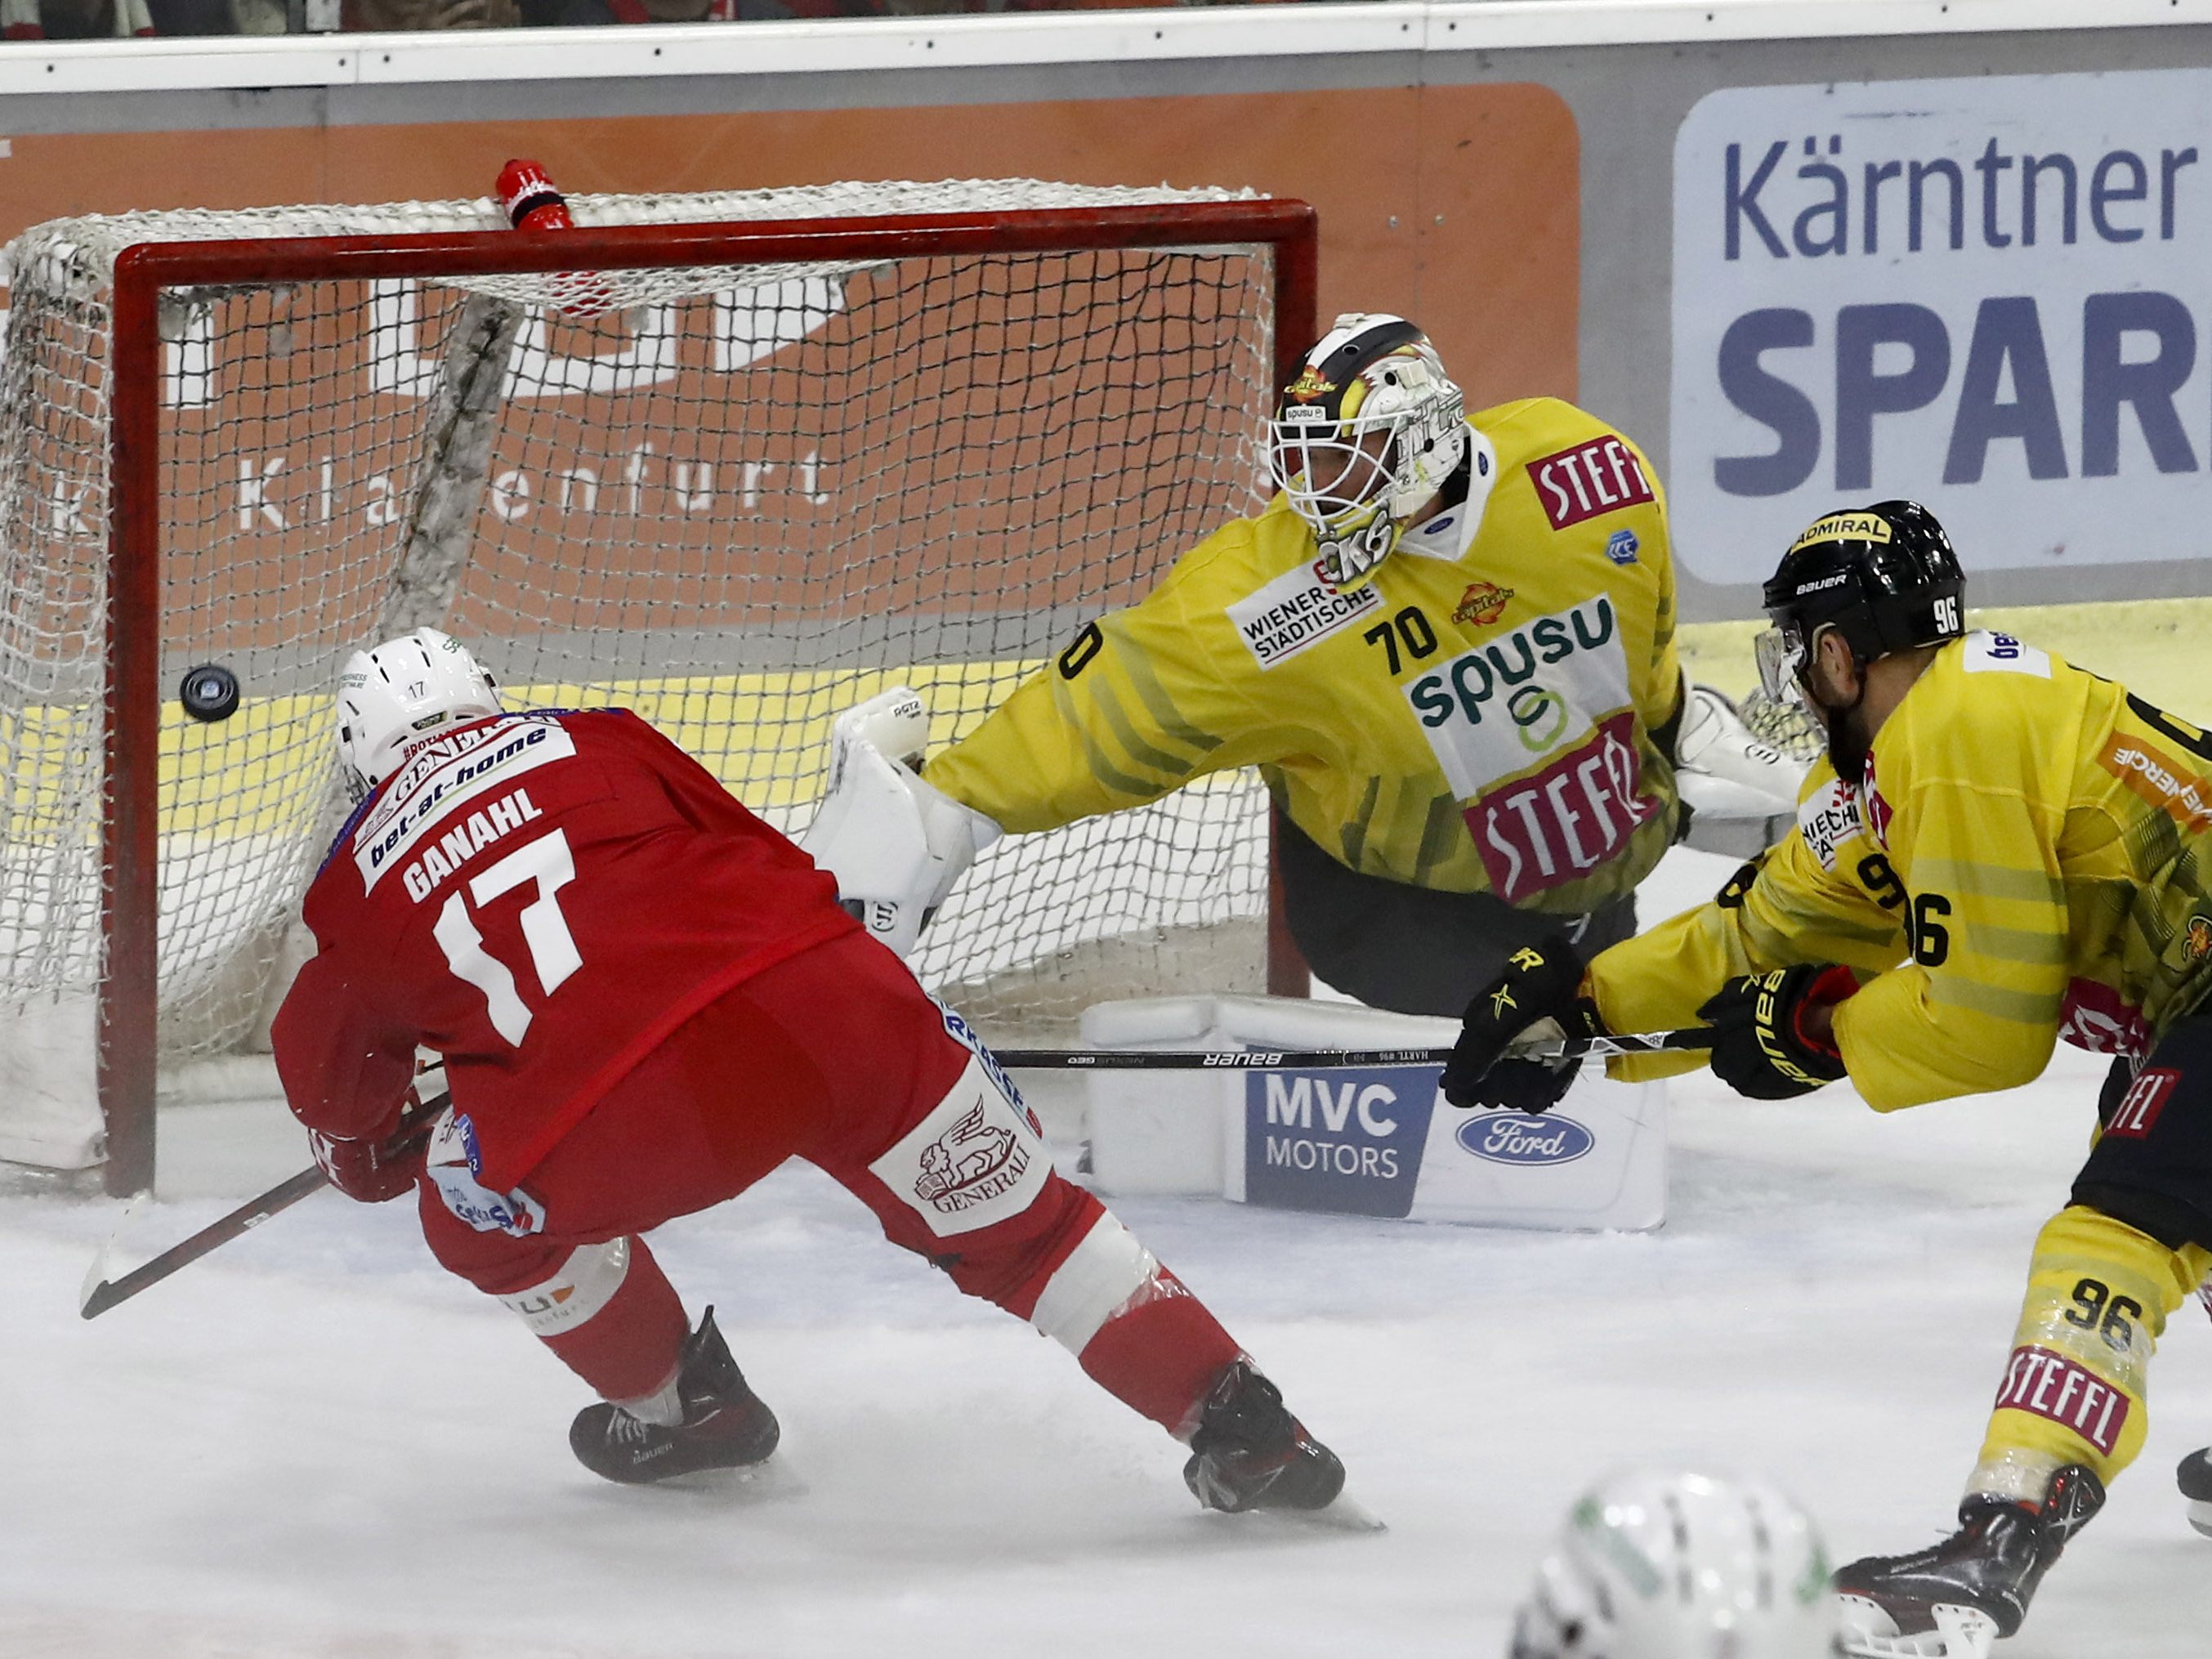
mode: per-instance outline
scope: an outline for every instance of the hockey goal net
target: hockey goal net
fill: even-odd
[[[1313,216],[1303,204],[1201,193],[989,181],[828,187],[705,196],[571,198],[574,230],[515,233],[491,202],[143,215],[52,222],[12,243],[0,439],[0,1156],[70,1168],[105,1159],[114,1191],[150,1180],[157,1077],[254,1042],[289,973],[299,898],[338,818],[330,692],[343,655],[379,636],[431,623],[468,640],[520,705],[629,705],[683,743],[750,805],[795,832],[819,799],[833,714],[896,680],[927,696],[940,742],[970,728],[1092,612],[1138,598],[1180,550],[1257,499],[1271,391],[1313,331]],[[1149,809],[1000,844],[939,917],[915,963],[926,983],[1000,1036],[1045,1033],[1099,996],[1263,985],[1267,882],[1264,790],[1249,774],[1206,781]],[[235,715],[204,725],[183,714],[179,677],[206,662],[232,668],[245,689]]]

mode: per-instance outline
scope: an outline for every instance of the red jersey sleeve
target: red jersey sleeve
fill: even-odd
[[[294,1114],[307,1127],[340,1139],[370,1139],[391,1127],[402,1108],[415,1073],[416,1047],[411,1032],[379,1011],[375,986],[357,982],[345,964],[338,941],[325,941],[323,949],[304,966],[280,1008],[272,1030],[272,1043],[283,1086]]]
[[[683,1022],[744,979],[858,925],[836,905],[835,884],[791,842],[749,811],[695,761],[645,722],[622,710],[514,714],[475,723],[422,743],[347,826],[307,896],[307,917],[323,948],[288,997],[276,1031],[280,1070],[296,1112],[333,1133],[370,1133],[403,1095],[418,1044],[443,1054],[455,1105],[471,1117],[486,1185],[510,1188],[597,1100]]]
[[[673,805],[694,827],[704,832],[747,836],[766,827],[698,761],[647,721],[627,710],[604,711],[612,717],[605,727],[606,740],[630,753],[659,780]]]

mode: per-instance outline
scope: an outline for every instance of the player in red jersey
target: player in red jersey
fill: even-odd
[[[641,1235],[668,1219],[732,1198],[793,1155],[817,1164],[871,1207],[892,1242],[927,1256],[964,1292],[989,1299],[1062,1342],[1101,1386],[1190,1445],[1185,1480],[1206,1507],[1322,1509],[1337,1497],[1344,1474],[1202,1304],[1092,1196],[1054,1172],[1035,1117],[977,1039],[838,906],[834,882],[670,741],[627,711],[505,713],[491,680],[458,642],[427,628],[349,659],[341,679],[341,759],[360,802],[307,895],[304,912],[319,947],[284,1000],[273,1036],[284,1088],[335,1185],[368,1202],[418,1188],[422,1226],[437,1260],[511,1309],[603,1398],[574,1419],[570,1444],[589,1469],[623,1482],[761,1462],[776,1445],[777,1420],[746,1384],[708,1310],[696,1330]],[[423,1141],[410,1091],[421,1047],[442,1054],[453,1100]]]

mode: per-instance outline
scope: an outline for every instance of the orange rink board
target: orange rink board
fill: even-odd
[[[1088,184],[1215,185],[1307,200],[1320,210],[1322,317],[1350,308],[1398,311],[1421,320],[1464,380],[1471,407],[1531,394],[1575,396],[1580,248],[1577,130],[1565,100],[1545,86],[1510,83],[808,112],[19,136],[0,168],[0,240],[44,219],[89,212],[472,198],[487,194],[500,163],[514,155],[536,156],[565,190],[583,192],[726,190],[844,179],[1027,176]]]

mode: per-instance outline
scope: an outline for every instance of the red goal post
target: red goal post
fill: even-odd
[[[106,521],[106,646],[101,752],[106,781],[100,816],[100,927],[105,968],[99,984],[97,1088],[107,1134],[106,1185],[119,1194],[151,1185],[161,977],[162,718],[165,628],[163,568],[173,531],[164,486],[164,377],[177,375],[176,297],[299,284],[663,271],[684,267],[886,267],[900,261],[1128,249],[1255,248],[1270,261],[1273,385],[1285,383],[1316,332],[1316,215],[1297,201],[1231,199],[1115,206],[729,222],[623,225],[544,233],[501,231],[148,241],[128,246],[113,260],[109,410],[112,481]],[[1279,993],[1304,990],[1304,969],[1281,926],[1281,905],[1267,904],[1267,981]],[[1182,547],[1158,546],[1158,569]],[[332,463],[322,462],[326,499]]]

